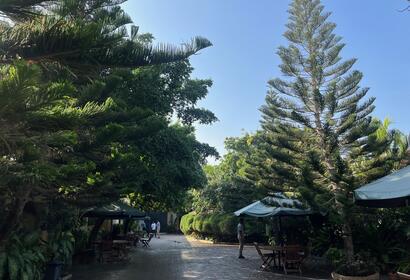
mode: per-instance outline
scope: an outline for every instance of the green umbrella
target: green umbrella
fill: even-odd
[[[410,206],[410,166],[406,167],[366,185],[361,187],[354,191],[354,196],[356,204],[364,206],[382,208],[401,207]]]
[[[83,216],[86,217],[96,217],[103,218],[116,219],[145,218],[146,214],[122,202],[115,202],[105,206],[91,208],[86,211]]]

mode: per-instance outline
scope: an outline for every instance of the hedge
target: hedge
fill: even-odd
[[[195,235],[202,238],[211,239],[218,241],[236,241],[236,238],[238,218],[231,214],[197,214],[192,212],[182,216],[180,223],[180,230],[186,235]],[[264,240],[264,225],[258,227],[257,220],[255,219],[245,219],[245,230],[248,237],[247,240],[251,241],[252,240],[257,241]]]

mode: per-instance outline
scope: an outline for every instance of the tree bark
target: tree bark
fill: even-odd
[[[342,186],[340,186],[340,182],[337,177],[336,170],[336,166],[332,158],[332,154],[330,152],[331,148],[326,141],[326,135],[323,128],[317,106],[316,105],[315,111],[316,109],[315,116],[316,132],[319,137],[321,143],[323,160],[326,166],[327,171],[329,174],[330,188],[333,192],[335,200],[336,210],[343,220],[342,231],[342,235],[346,257],[346,261],[349,262],[353,261],[354,255],[354,249],[352,233],[350,219],[346,213],[346,205],[338,200],[339,195],[341,197],[347,196],[346,195]]]
[[[29,201],[29,197],[31,193],[31,189],[27,190],[23,193],[17,197],[15,201],[11,211],[10,210],[8,214],[0,228],[0,245],[3,245],[8,239],[19,223],[25,207],[28,201]]]
[[[98,232],[105,220],[105,218],[98,218],[96,222],[92,230],[91,230],[88,242],[88,245],[91,246],[93,242],[94,242],[97,237]]]
[[[343,226],[343,237],[344,245],[346,256],[346,261],[348,262],[352,262],[354,258],[354,247],[353,243],[352,232],[351,227],[349,222],[345,222],[345,223]]]

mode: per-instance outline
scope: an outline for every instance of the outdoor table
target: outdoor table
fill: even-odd
[[[113,249],[114,247],[117,251],[118,249],[119,257],[123,259],[129,258],[128,257],[128,253],[127,246],[133,245],[131,244],[133,243],[127,240],[113,240]]]
[[[131,242],[133,246],[137,246],[137,244],[139,241],[140,237],[135,233],[129,233],[128,235],[127,233],[126,240],[130,242]]]
[[[97,240],[92,242],[93,248],[94,251],[100,253],[102,245],[102,241],[101,240]]]
[[[272,251],[275,256],[273,260],[273,266],[276,268],[282,268],[282,259],[284,255],[286,252],[287,248],[294,246],[296,245],[285,245],[283,246],[260,246],[261,250]],[[302,252],[299,253],[303,256],[305,254]],[[277,260],[279,262],[276,262],[276,258]]]

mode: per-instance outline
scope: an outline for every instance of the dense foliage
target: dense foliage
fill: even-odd
[[[45,264],[53,259],[69,260],[73,250],[83,239],[78,218],[86,207],[102,205],[126,197],[135,206],[145,209],[179,209],[186,191],[193,186],[199,187],[205,184],[206,178],[201,166],[208,156],[218,156],[215,149],[195,139],[194,123],[210,124],[217,120],[213,113],[197,106],[198,101],[206,97],[212,81],[191,78],[192,69],[188,57],[212,44],[199,36],[181,47],[164,44],[154,46],[152,34],[139,34],[136,26],[129,27],[131,20],[120,7],[122,0],[89,0],[29,1],[11,0],[0,3],[1,23],[0,47],[2,54],[0,61],[0,124],[1,128],[0,197],[2,212],[0,219],[0,275],[14,279],[40,279]],[[47,225],[50,238],[46,246],[37,243],[41,225]],[[30,242],[25,242],[29,233],[34,235]],[[59,240],[65,244],[57,244],[52,240]]]
[[[196,213],[187,215],[181,224],[182,232],[209,235],[209,217],[228,215],[244,206],[273,192],[291,192],[297,195],[319,213],[325,214],[322,218],[310,220],[303,233],[310,241],[312,254],[327,257],[336,268],[347,261],[349,267],[365,274],[372,266],[362,268],[362,260],[375,264],[383,272],[395,269],[409,260],[409,233],[410,223],[408,209],[371,209],[355,206],[353,200],[353,190],[361,186],[409,164],[408,140],[401,132],[390,128],[390,120],[381,121],[371,116],[374,109],[374,98],[366,98],[369,88],[361,88],[362,73],[353,69],[356,59],[342,60],[341,55],[344,45],[334,31],[337,26],[329,21],[330,13],[325,11],[319,0],[293,0],[289,10],[289,21],[285,35],[289,45],[279,48],[278,54],[282,61],[280,68],[284,77],[269,80],[269,91],[266,97],[266,103],[261,109],[262,115],[261,130],[238,138],[228,138],[226,142],[227,153],[218,165],[205,167],[209,184],[201,190],[191,190],[191,204],[187,209]],[[217,227],[218,222],[214,220],[215,226],[213,235],[217,236],[221,232]],[[273,221],[265,220],[266,225],[271,225]]]
[[[183,233],[187,235],[192,235],[199,238],[211,240],[215,242],[237,242],[237,234],[236,230],[238,222],[236,217],[230,213],[220,213],[208,214],[191,212],[181,217],[180,228]],[[264,235],[265,224],[262,220],[246,219],[244,223],[246,231],[246,238],[248,242],[256,241],[259,242],[267,242],[268,237]]]
[[[249,162],[256,149],[255,145],[257,136],[247,135],[237,138],[226,138],[225,143],[226,153],[218,165],[205,165],[203,168],[207,178],[207,185],[203,188],[190,189],[189,194],[188,203],[186,207],[188,211],[194,210],[199,213],[204,213],[208,214],[217,213],[232,213],[240,208],[245,206],[257,199],[262,198],[265,193],[265,189],[256,187],[251,181],[247,179],[246,170],[250,167]]]
[[[266,104],[261,108],[263,136],[267,144],[256,163],[259,168],[266,163],[269,167],[268,172],[261,172],[262,178],[273,186],[298,191],[313,205],[328,211],[335,224],[339,225],[340,235],[344,242],[345,254],[348,261],[353,260],[354,250],[352,227],[355,218],[352,191],[361,185],[384,175],[397,165],[405,154],[406,147],[405,138],[395,131],[383,134],[384,125],[371,117],[374,106],[374,98],[365,99],[369,88],[361,88],[362,73],[352,69],[356,59],[343,61],[340,55],[344,47],[340,37],[334,34],[335,24],[328,21],[330,13],[326,12],[318,0],[294,0],[290,6],[287,30],[284,35],[289,42],[288,46],[279,48],[278,54],[282,61],[280,68],[285,78],[272,79],[269,83],[270,89],[266,98]]]

